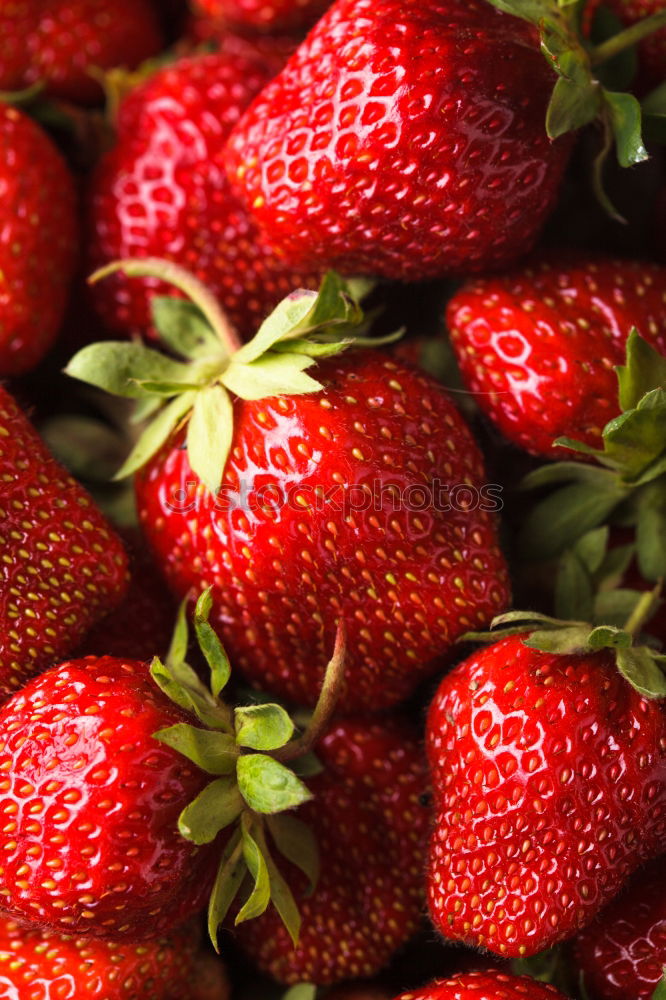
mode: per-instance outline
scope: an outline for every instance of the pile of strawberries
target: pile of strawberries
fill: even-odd
[[[666,5],[658,0],[191,0],[3,0],[0,16],[0,999],[31,1000],[661,1000],[666,997],[666,605]]]

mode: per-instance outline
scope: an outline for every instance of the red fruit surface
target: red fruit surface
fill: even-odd
[[[579,256],[546,259],[496,278],[483,278],[468,283],[451,298],[447,311],[447,323],[463,379],[479,405],[508,439],[530,452],[552,458],[569,458],[571,453],[551,446],[558,436],[565,435],[599,447],[603,426],[620,412],[615,365],[624,363],[626,340],[633,326],[658,350],[666,355],[666,268],[645,262]]]
[[[199,976],[199,931],[190,925],[167,938],[159,938],[138,944],[62,936],[19,924],[6,918],[0,918],[0,995],[6,1000],[63,1000],[74,997],[87,1000],[205,1000],[194,986]],[[225,978],[221,962],[216,961],[219,991],[210,995],[210,1000],[224,1000],[226,995]]]
[[[44,130],[18,110],[0,101],[0,274],[2,278],[0,285],[0,377],[25,373],[39,362],[53,342],[63,317],[69,284],[75,267],[77,227],[74,185],[66,165]]]
[[[212,21],[222,25],[231,24],[247,30],[261,31],[292,30],[306,28],[316,20],[329,4],[330,0],[197,0],[197,5]]]
[[[569,138],[552,143],[544,131],[544,117],[554,78],[538,48],[534,31],[524,20],[499,13],[483,0],[451,0],[424,5],[417,0],[338,0],[319,22],[279,76],[260,94],[234,131],[229,145],[229,176],[276,250],[290,263],[334,267],[345,273],[367,273],[413,280],[498,267],[528,251],[552,205],[568,155]]]
[[[552,986],[538,982],[526,976],[514,976],[500,971],[465,973],[444,981],[437,981],[417,991],[404,993],[395,1000],[559,1000],[563,1000],[562,994]]]
[[[322,872],[312,897],[297,898],[303,922],[299,943],[295,949],[274,907],[257,919],[240,925],[236,930],[237,939],[261,969],[285,984],[305,981],[318,984],[374,975],[419,928],[423,902],[422,875],[430,817],[426,761],[416,735],[395,718],[382,722],[345,719],[334,725],[315,749],[325,771],[307,782],[315,798],[297,813],[313,829],[319,845]],[[302,875],[289,865],[289,885],[307,887]]]
[[[666,850],[666,715],[663,704],[643,699],[620,675],[609,650],[590,655],[559,656],[528,649],[519,638],[509,638],[475,653],[443,680],[430,709],[427,726],[427,746],[432,773],[437,815],[430,851],[428,887],[430,914],[441,934],[506,956],[531,955],[555,944],[589,922],[617,893],[640,863]]]
[[[255,226],[238,200],[232,194],[225,175],[225,144],[230,130],[250,100],[266,84],[275,70],[276,52],[264,58],[251,55],[252,49],[182,59],[152,76],[122,103],[118,120],[118,144],[101,162],[92,183],[89,211],[89,269],[119,258],[161,257],[186,266],[210,287],[243,333],[252,333],[271,308],[297,286],[318,288],[320,275],[313,267],[299,273],[285,269],[260,239]],[[94,303],[110,328],[127,334],[151,329],[149,301],[155,291],[173,294],[173,289],[151,279],[137,280],[116,276],[94,287]]]
[[[662,856],[636,874],[623,892],[601,912],[596,920],[577,935],[573,943],[573,959],[578,971],[582,974],[590,1000],[650,1000],[666,966],[666,859]]]
[[[316,373],[325,390],[317,394],[234,402],[235,432],[220,494],[215,499],[193,475],[179,435],[136,477],[141,525],[173,590],[179,597],[213,586],[212,619],[237,669],[259,687],[301,704],[315,704],[334,642],[336,621],[343,616],[348,630],[347,682],[341,703],[348,709],[384,709],[407,697],[463,632],[486,624],[508,601],[507,571],[497,543],[495,517],[479,493],[486,480],[481,458],[470,432],[439,383],[377,351],[357,351],[317,365]],[[451,491],[438,497],[437,483]]]
[[[150,0],[14,0],[1,4],[0,16],[0,89],[10,90],[44,81],[48,95],[84,104],[90,104],[103,99],[102,87],[90,72],[121,66],[134,68],[144,60],[159,53],[164,44],[156,15]]]
[[[2,908],[12,917],[65,933],[95,937],[150,938],[167,932],[206,905],[216,864],[215,847],[198,848],[181,837],[177,828],[178,815],[208,782],[208,777],[175,751],[152,738],[157,730],[189,719],[156,686],[143,662],[108,657],[89,657],[60,664],[32,681],[0,710],[0,815],[2,819]]]
[[[86,493],[55,460],[12,398],[0,386],[0,698],[5,698],[31,675],[67,655],[97,619],[120,602],[127,587],[127,557],[121,542]]]

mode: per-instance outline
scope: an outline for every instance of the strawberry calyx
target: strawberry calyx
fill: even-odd
[[[294,986],[287,990],[283,995],[282,1000],[316,1000],[317,994],[317,986],[306,983],[302,983]]]
[[[520,542],[524,557],[529,561],[553,558],[570,547],[581,537],[621,511],[624,524],[634,525],[636,533],[638,565],[643,576],[651,582],[666,577],[666,360],[633,329],[626,342],[626,365],[616,367],[621,414],[608,423],[602,433],[602,448],[595,448],[569,437],[558,438],[553,445],[583,454],[588,461],[568,461],[549,464],[529,473],[521,487],[532,490],[557,484],[556,489],[532,508],[523,526]]]
[[[120,271],[130,277],[149,277],[170,283],[187,297],[156,296],[152,301],[153,320],[169,355],[137,342],[106,342],[85,346],[70,362],[65,373],[117,395],[137,400],[136,421],[151,419],[115,478],[124,478],[143,466],[166,442],[177,429],[187,424],[186,444],[191,468],[213,495],[219,491],[233,436],[233,396],[250,401],[283,394],[294,395],[321,391],[324,387],[306,371],[321,359],[337,354],[353,345],[378,345],[393,342],[401,333],[381,338],[363,336],[369,321],[361,308],[360,299],[371,287],[366,281],[345,280],[332,271],[325,276],[318,291],[299,289],[283,300],[261,325],[255,336],[243,345],[214,296],[195,276],[171,262],[150,259],[112,263],[92,276],[93,282]]]
[[[169,699],[195,716],[200,725],[181,722],[154,733],[154,738],[184,755],[213,779],[181,812],[178,822],[179,834],[196,845],[211,844],[224,830],[228,832],[208,906],[208,928],[212,942],[217,949],[217,932],[239,892],[244,898],[235,918],[235,924],[257,917],[273,902],[295,945],[298,941],[301,919],[294,895],[274,860],[271,846],[306,875],[312,893],[318,880],[319,864],[317,845],[310,828],[291,813],[313,796],[302,779],[321,770],[311,751],[328,724],[336,706],[344,678],[345,627],[339,622],[334,652],[326,671],[320,699],[304,732],[300,732],[285,709],[276,703],[264,703],[233,707],[220,697],[231,677],[231,667],[223,646],[208,620],[213,598],[209,588],[198,597],[192,621],[197,642],[210,670],[210,686],[206,686],[186,660],[189,641],[186,601],[181,605],[169,651],[164,661],[155,656],[151,665],[151,677]]]

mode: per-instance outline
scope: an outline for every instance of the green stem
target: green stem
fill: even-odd
[[[156,278],[174,286],[184,293],[200,310],[220,340],[229,356],[233,355],[242,345],[242,341],[215,297],[206,286],[186,270],[173,262],[155,258],[148,258],[140,260],[123,260],[115,261],[101,268],[88,278],[90,285],[110,275],[121,271],[129,277],[149,277]]]
[[[592,65],[596,66],[607,61],[661,28],[666,27],[666,10],[650,16],[634,24],[592,49],[590,55]]]
[[[653,590],[644,592],[637,602],[625,625],[623,630],[633,636],[641,629],[644,624],[651,616],[655,608],[655,604],[659,599],[662,587],[662,581],[660,581]]]
[[[341,619],[338,624],[333,655],[327,666],[320,695],[309,724],[302,736],[271,754],[274,758],[284,763],[302,756],[314,747],[326,729],[334,712],[342,690],[345,672],[346,650],[346,627]]]

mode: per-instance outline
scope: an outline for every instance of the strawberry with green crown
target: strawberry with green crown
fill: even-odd
[[[139,344],[101,344],[83,349],[68,366],[69,374],[139,401],[139,412],[154,418],[120,474],[141,470],[135,482],[141,523],[172,588],[179,597],[213,587],[213,619],[237,668],[257,686],[306,705],[316,700],[338,616],[344,617],[349,633],[348,681],[341,703],[347,709],[379,710],[398,703],[430,674],[463,631],[484,625],[508,601],[507,570],[498,547],[495,514],[498,499],[487,494],[481,454],[463,420],[438,382],[381,352],[361,349],[362,313],[353,297],[354,287],[331,274],[318,292],[300,290],[285,300],[242,348],[214,298],[189,275],[167,263],[134,261],[114,266],[132,276],[159,275],[184,290],[191,301],[156,300],[156,323],[169,347],[187,360],[175,360]]]

